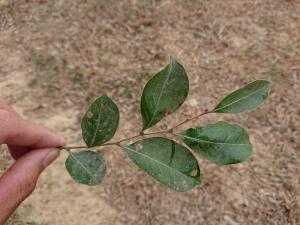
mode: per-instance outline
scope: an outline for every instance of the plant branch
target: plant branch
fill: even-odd
[[[214,112],[207,109],[202,113],[197,115],[191,118],[189,118],[180,123],[176,125],[172,128],[171,129],[173,130],[182,125],[191,121],[199,118],[200,117],[210,113],[212,113]]]
[[[126,141],[130,140],[144,136],[154,135],[159,134],[165,134],[169,133],[170,134],[174,134],[173,131],[180,126],[189,122],[196,119],[200,118],[200,117],[210,113],[213,113],[213,111],[210,111],[206,109],[204,112],[193,117],[187,119],[183,121],[171,128],[170,129],[153,132],[146,133],[144,132],[140,132],[139,134],[114,142],[106,143],[99,146],[95,146],[95,147],[108,146],[115,145],[121,147],[121,143]],[[68,151],[71,149],[80,149],[89,148],[86,146],[64,146],[59,149],[63,149]]]

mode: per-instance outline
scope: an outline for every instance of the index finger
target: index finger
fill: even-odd
[[[6,103],[6,102],[1,99],[0,100],[0,110],[5,110],[14,114],[18,116],[18,114],[7,104]]]
[[[34,148],[62,147],[65,143],[64,140],[59,136],[53,133],[48,129],[25,120],[8,111],[4,110],[0,110],[0,143],[10,145],[23,147]]]

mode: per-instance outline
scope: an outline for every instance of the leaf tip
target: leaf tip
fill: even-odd
[[[252,82],[251,82],[240,88],[239,89],[232,92],[224,98],[223,99],[213,110],[213,112],[220,113],[235,113],[246,112],[254,110],[256,108],[263,102],[267,99],[271,90],[271,85],[269,81],[265,80],[256,80]]]

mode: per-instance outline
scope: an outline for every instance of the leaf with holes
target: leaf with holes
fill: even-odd
[[[233,92],[227,96],[215,107],[214,112],[221,113],[235,113],[249,111],[254,109],[260,105],[264,100],[266,100],[269,94],[271,86],[270,87],[270,82],[269,82],[265,80],[257,80]]]
[[[119,111],[116,105],[110,98],[105,95],[103,95],[94,101],[89,108],[84,117],[81,124],[82,130],[82,135],[84,140],[88,147],[98,146],[106,142],[111,139],[114,135],[118,127],[119,121]]]
[[[161,183],[177,191],[184,192],[191,189],[200,183],[200,169],[197,160],[190,151],[186,148],[171,140],[161,137],[153,137],[138,141],[133,144],[124,147],[129,159],[135,163],[139,167],[155,179]]]
[[[245,129],[236,124],[230,123],[225,121],[221,121],[214,124],[208,126],[204,128],[191,128],[184,132],[176,135],[181,137],[186,144],[196,152],[200,154],[208,160],[217,164],[232,164],[241,162],[249,158],[252,152],[252,146],[249,140],[248,134]]]
[[[175,59],[171,59],[169,65],[162,70],[151,78],[146,85],[143,91],[141,102],[141,110],[143,122],[143,130],[151,127],[157,123],[167,114],[174,112],[182,105],[186,98],[188,94],[189,88],[189,83],[187,75],[183,66],[176,61]]]
[[[70,152],[70,154],[66,161],[65,165],[67,170],[71,176],[76,182],[84,184],[91,186],[97,185],[101,183],[105,175],[106,169],[105,161],[102,156],[94,152],[90,151],[84,151],[76,153]]]

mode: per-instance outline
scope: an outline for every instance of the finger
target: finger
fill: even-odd
[[[4,223],[8,218],[22,202],[24,200],[31,194],[35,187],[37,182],[38,178],[43,170],[49,165],[59,156],[60,150],[56,149],[42,149],[38,150],[35,150],[28,153],[15,162],[0,179],[0,224],[4,224]]]
[[[1,110],[5,110],[9,112],[11,112],[17,116],[19,117],[19,115],[7,104],[2,100],[0,98],[0,108]]]
[[[15,116],[11,113],[0,109],[0,119],[1,117],[0,126],[0,143],[5,143],[8,145],[27,147],[32,149],[36,148],[59,147],[65,144],[64,140],[47,129],[43,127],[34,124]]]
[[[8,146],[11,156],[16,160],[24,155],[30,151],[31,151],[31,149],[27,147],[13,146],[9,145],[11,146]]]

